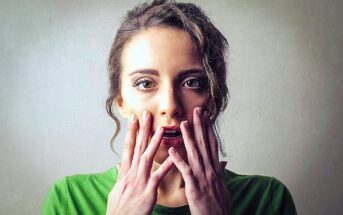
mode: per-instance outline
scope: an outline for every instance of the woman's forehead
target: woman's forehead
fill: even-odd
[[[199,54],[193,44],[188,33],[179,29],[167,27],[155,27],[143,31],[134,36],[124,47],[123,54],[121,59],[122,67],[122,72],[126,73],[130,73],[136,70],[146,69],[165,70],[181,70],[188,69],[192,67],[202,68],[202,62]]]

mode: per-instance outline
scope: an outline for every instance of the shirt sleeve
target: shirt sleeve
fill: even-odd
[[[50,215],[67,214],[67,203],[68,205],[67,199],[66,182],[66,178],[62,178],[53,184],[48,191],[46,195],[41,213],[43,215]]]
[[[273,178],[272,185],[271,203],[273,211],[273,214],[284,215],[297,215],[297,213],[295,205],[291,195],[289,191],[285,185],[277,179]]]

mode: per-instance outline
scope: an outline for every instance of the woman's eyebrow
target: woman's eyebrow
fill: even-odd
[[[181,77],[189,76],[199,74],[203,75],[205,74],[205,70],[201,68],[191,68],[193,69],[189,69],[180,71],[180,72],[178,76]]]
[[[136,70],[129,74],[129,76],[132,76],[136,74],[147,74],[152,75],[159,76],[159,74],[157,70],[151,69],[138,69],[140,70]]]
[[[192,75],[197,74],[205,74],[205,73],[204,69],[200,68],[190,68],[192,69],[181,70],[178,75],[179,77],[183,77]],[[145,74],[159,76],[159,72],[157,70],[153,69],[138,69],[140,70],[136,70],[130,73],[129,76],[132,76],[136,74]]]

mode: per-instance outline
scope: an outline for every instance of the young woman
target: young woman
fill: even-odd
[[[226,85],[226,66],[225,55],[228,45],[227,41],[201,10],[193,4],[162,0],[142,4],[129,11],[117,32],[110,54],[109,64],[110,80],[110,93],[107,103],[107,111],[117,124],[116,136],[120,127],[119,121],[112,111],[112,106],[116,106],[121,115],[129,121],[121,163],[107,171],[102,173],[64,177],[53,185],[49,191],[43,209],[43,214],[189,214],[296,214],[294,203],[286,187],[275,178],[259,176],[247,176],[239,175],[225,169],[225,163],[219,161],[218,150],[220,145],[214,125],[219,113],[225,109],[228,99],[228,89]]]

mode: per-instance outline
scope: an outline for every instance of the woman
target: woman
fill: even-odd
[[[124,143],[124,150],[121,163],[105,172],[96,174],[68,176],[56,182],[49,191],[43,209],[43,214],[198,214],[296,214],[294,203],[286,187],[279,181],[270,177],[238,175],[225,169],[225,163],[219,161],[218,150],[220,146],[214,125],[219,113],[226,108],[228,97],[228,90],[226,84],[226,68],[225,55],[228,45],[226,39],[210,21],[206,15],[195,5],[162,0],[143,4],[128,12],[117,32],[110,54],[109,64],[110,80],[110,93],[107,103],[107,111],[117,124],[116,137],[120,127],[119,121],[111,109],[115,104],[121,115],[129,120],[129,124]]]

